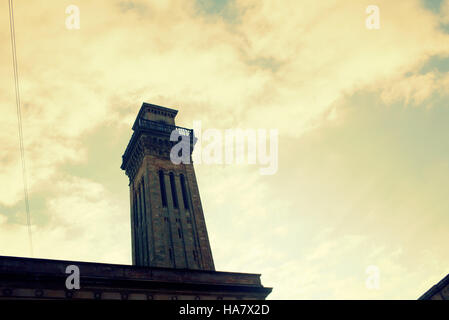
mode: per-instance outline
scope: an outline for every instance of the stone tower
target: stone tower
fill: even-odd
[[[0,299],[99,300],[216,300],[264,299],[271,293],[272,288],[263,287],[259,274],[255,274],[215,271],[213,260],[201,204],[199,192],[193,166],[189,161],[176,165],[170,160],[170,152],[176,141],[169,141],[172,131],[181,135],[183,147],[190,145],[190,153],[182,154],[183,160],[190,158],[195,138],[192,130],[175,126],[176,110],[144,103],[141,108],[134,123],[132,136],[123,156],[122,168],[129,177],[131,212],[132,250],[133,266],[125,265],[0,256]],[[65,270],[72,265],[80,266],[80,290],[68,290]]]
[[[125,170],[129,180],[131,211],[132,251],[133,264],[140,266],[210,270],[215,270],[197,183],[192,161],[188,164],[183,163],[175,164],[170,160],[170,150],[176,142],[170,141],[170,135],[173,130],[177,130],[179,134],[190,137],[191,152],[194,144],[194,137],[193,130],[175,126],[176,110],[150,104],[143,103],[132,128],[134,132],[122,158],[121,169]]]

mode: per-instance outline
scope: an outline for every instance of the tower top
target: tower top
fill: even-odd
[[[133,132],[134,131],[122,157],[122,163],[121,167],[132,180],[137,172],[135,171],[137,158],[131,156],[134,155],[144,155],[137,152],[133,152],[139,150],[148,153],[158,153],[167,159],[170,159],[170,149],[176,143],[170,140],[171,133],[175,130],[181,135],[190,137],[191,145],[191,151],[193,151],[194,139],[193,129],[182,128],[175,125],[175,118],[178,112],[177,110],[143,102],[132,128]],[[144,143],[153,145],[151,147],[143,148]],[[148,137],[144,139],[140,139],[142,135]]]
[[[144,102],[141,107],[132,128],[134,130],[136,130],[137,124],[140,119],[143,119],[152,121],[161,122],[171,125],[176,125],[174,120],[179,110],[172,109],[157,105],[151,104]]]
[[[132,243],[133,263],[140,266],[150,266],[170,268],[209,270],[215,270],[198,188],[194,168],[192,162],[173,163],[170,156],[173,148],[178,142],[172,140],[173,133],[177,133],[178,137],[187,138],[190,143],[190,156],[193,149],[194,141],[193,129],[182,128],[175,125],[176,110],[143,102],[133,126],[133,133],[123,156],[121,167],[129,178],[131,209]]]

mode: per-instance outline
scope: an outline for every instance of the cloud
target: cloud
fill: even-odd
[[[139,104],[144,100],[171,106],[182,106],[182,118],[187,125],[201,114],[204,121],[212,121],[215,127],[234,125],[251,127],[280,128],[282,134],[299,136],[344,94],[350,94],[366,85],[392,79],[407,86],[413,80],[400,76],[430,56],[448,52],[447,36],[440,31],[434,15],[421,7],[419,1],[395,2],[380,2],[382,29],[375,32],[364,28],[365,3],[306,1],[301,9],[294,0],[280,4],[275,2],[236,1],[234,5],[242,15],[239,21],[231,24],[199,15],[194,2],[185,1],[180,5],[170,1],[148,3],[140,1],[114,2],[98,1],[94,3],[80,2],[82,25],[80,31],[66,30],[63,23],[65,3],[43,6],[17,4],[17,36],[21,81],[25,141],[31,176],[38,179],[37,168],[53,168],[65,162],[85,161],[84,149],[76,141],[83,135],[105,125],[116,125],[124,119],[133,119]],[[0,97],[5,113],[2,124],[8,128],[1,140],[12,149],[17,143],[8,132],[15,131],[13,92],[5,91]],[[3,61],[10,61],[7,28],[1,34]],[[435,86],[426,85],[412,96],[418,99],[430,94]],[[10,182],[11,193],[20,194],[20,183]],[[2,88],[11,88],[11,73],[3,81]],[[111,99],[117,97],[133,96],[119,105]],[[3,203],[15,203],[19,197],[7,196]],[[54,152],[44,153],[37,145],[54,148]],[[49,179],[52,174],[50,170],[37,181]],[[46,16],[46,23],[38,23],[36,16]],[[429,78],[414,79],[418,86]],[[9,163],[17,165],[17,155]],[[136,15],[142,15],[146,19],[136,19]],[[5,63],[3,72],[9,73]]]
[[[387,81],[382,85],[383,89],[381,93],[381,96],[385,103],[391,104],[392,102],[399,101],[403,101],[406,105],[410,104],[419,105],[429,98],[435,93],[440,94],[444,94],[449,87],[449,73],[442,74],[438,72],[431,72],[424,74],[416,74],[404,78],[402,77],[391,81]]]
[[[449,35],[439,28],[449,2],[445,1],[440,14],[425,9],[420,1],[379,1],[381,30],[366,30],[365,25],[367,1],[273,1],[237,0],[231,5],[236,19],[220,19],[217,14],[203,13],[194,1],[80,1],[81,30],[65,30],[65,7],[72,2],[16,3],[16,30],[23,109],[24,140],[31,195],[44,199],[42,224],[33,224],[36,252],[41,257],[129,263],[129,198],[126,192],[126,179],[119,169],[120,156],[131,133],[131,125],[143,100],[180,109],[177,124],[189,128],[194,120],[202,120],[205,128],[279,128],[280,161],[277,176],[261,177],[254,166],[197,166],[197,173],[217,269],[263,273],[264,284],[275,287],[274,298],[322,298],[415,296],[439,278],[448,257],[438,246],[444,239],[444,207],[447,172],[443,121],[447,116],[438,102],[425,109],[436,94],[444,98],[448,80],[447,73],[433,70],[419,74],[419,70],[431,58],[449,55]],[[8,217],[25,215],[18,209],[23,190],[18,144],[8,27],[6,19],[0,21],[0,70],[1,142],[0,171],[0,203],[14,213],[0,213],[0,254],[27,255],[26,226]],[[377,294],[364,292],[364,271],[368,264],[378,264],[391,284]],[[401,114],[402,104],[412,104],[418,107]],[[419,263],[417,253],[424,254],[428,260]]]
[[[441,10],[441,19],[442,23],[449,23],[449,1],[446,0],[442,2],[440,12]]]
[[[105,262],[130,263],[130,232],[129,217],[127,211],[128,207],[122,203],[115,201],[102,185],[85,179],[66,177],[68,179],[55,184],[54,188],[59,191],[47,200],[45,207],[46,213],[49,217],[48,223],[38,226],[34,225],[32,229],[34,250],[37,257],[58,259]],[[1,247],[2,255],[23,255],[23,252],[28,252],[28,237],[25,224],[8,222],[5,216],[0,214],[0,243],[10,245]],[[116,242],[117,237],[123,241]]]

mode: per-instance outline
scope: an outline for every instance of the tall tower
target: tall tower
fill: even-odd
[[[219,300],[264,299],[271,293],[272,288],[263,287],[259,274],[227,272],[219,272],[215,270],[194,169],[192,162],[175,165],[170,158],[172,147],[177,141],[170,141],[170,135],[174,132],[181,136],[182,150],[190,143],[190,155],[181,154],[184,161],[191,156],[195,139],[193,130],[175,126],[176,110],[150,104],[143,103],[132,128],[134,132],[124,153],[121,167],[129,177],[131,212],[132,250],[133,266],[124,265],[0,256],[0,299],[69,299],[142,300],[215,299]],[[83,271],[81,279],[82,283],[80,290],[67,290],[66,284],[61,279],[67,266],[78,265]]]
[[[175,126],[176,110],[146,103],[143,103],[132,128],[134,132],[122,158],[121,169],[125,170],[129,180],[131,212],[132,246],[133,265],[143,266],[211,270],[215,270],[197,183],[192,161],[188,164],[174,164],[170,159],[170,150],[176,142],[170,141],[170,135],[173,130],[177,130],[180,134],[189,137],[193,152],[194,138],[193,130]]]

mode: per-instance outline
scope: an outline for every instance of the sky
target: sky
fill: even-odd
[[[232,128],[275,129],[279,130],[278,171],[272,175],[261,175],[256,164],[200,164],[195,166],[216,269],[220,271],[261,273],[263,285],[274,288],[269,299],[416,299],[449,272],[447,233],[449,225],[449,105],[449,0],[434,1],[412,0],[297,1],[217,0],[148,1],[138,0],[57,0],[25,2],[15,0],[15,23],[25,151],[29,189],[34,257],[125,264],[131,264],[131,245],[128,179],[120,168],[121,158],[132,133],[131,126],[143,101],[177,109],[176,125],[191,128],[194,121],[201,121],[203,128],[227,129]],[[22,182],[7,2],[0,3],[0,128],[0,255],[30,257]],[[69,4],[80,8],[80,28],[68,30],[65,23]],[[380,29],[367,29],[365,24],[368,5],[378,5]],[[367,286],[370,265],[378,270],[378,287]]]

